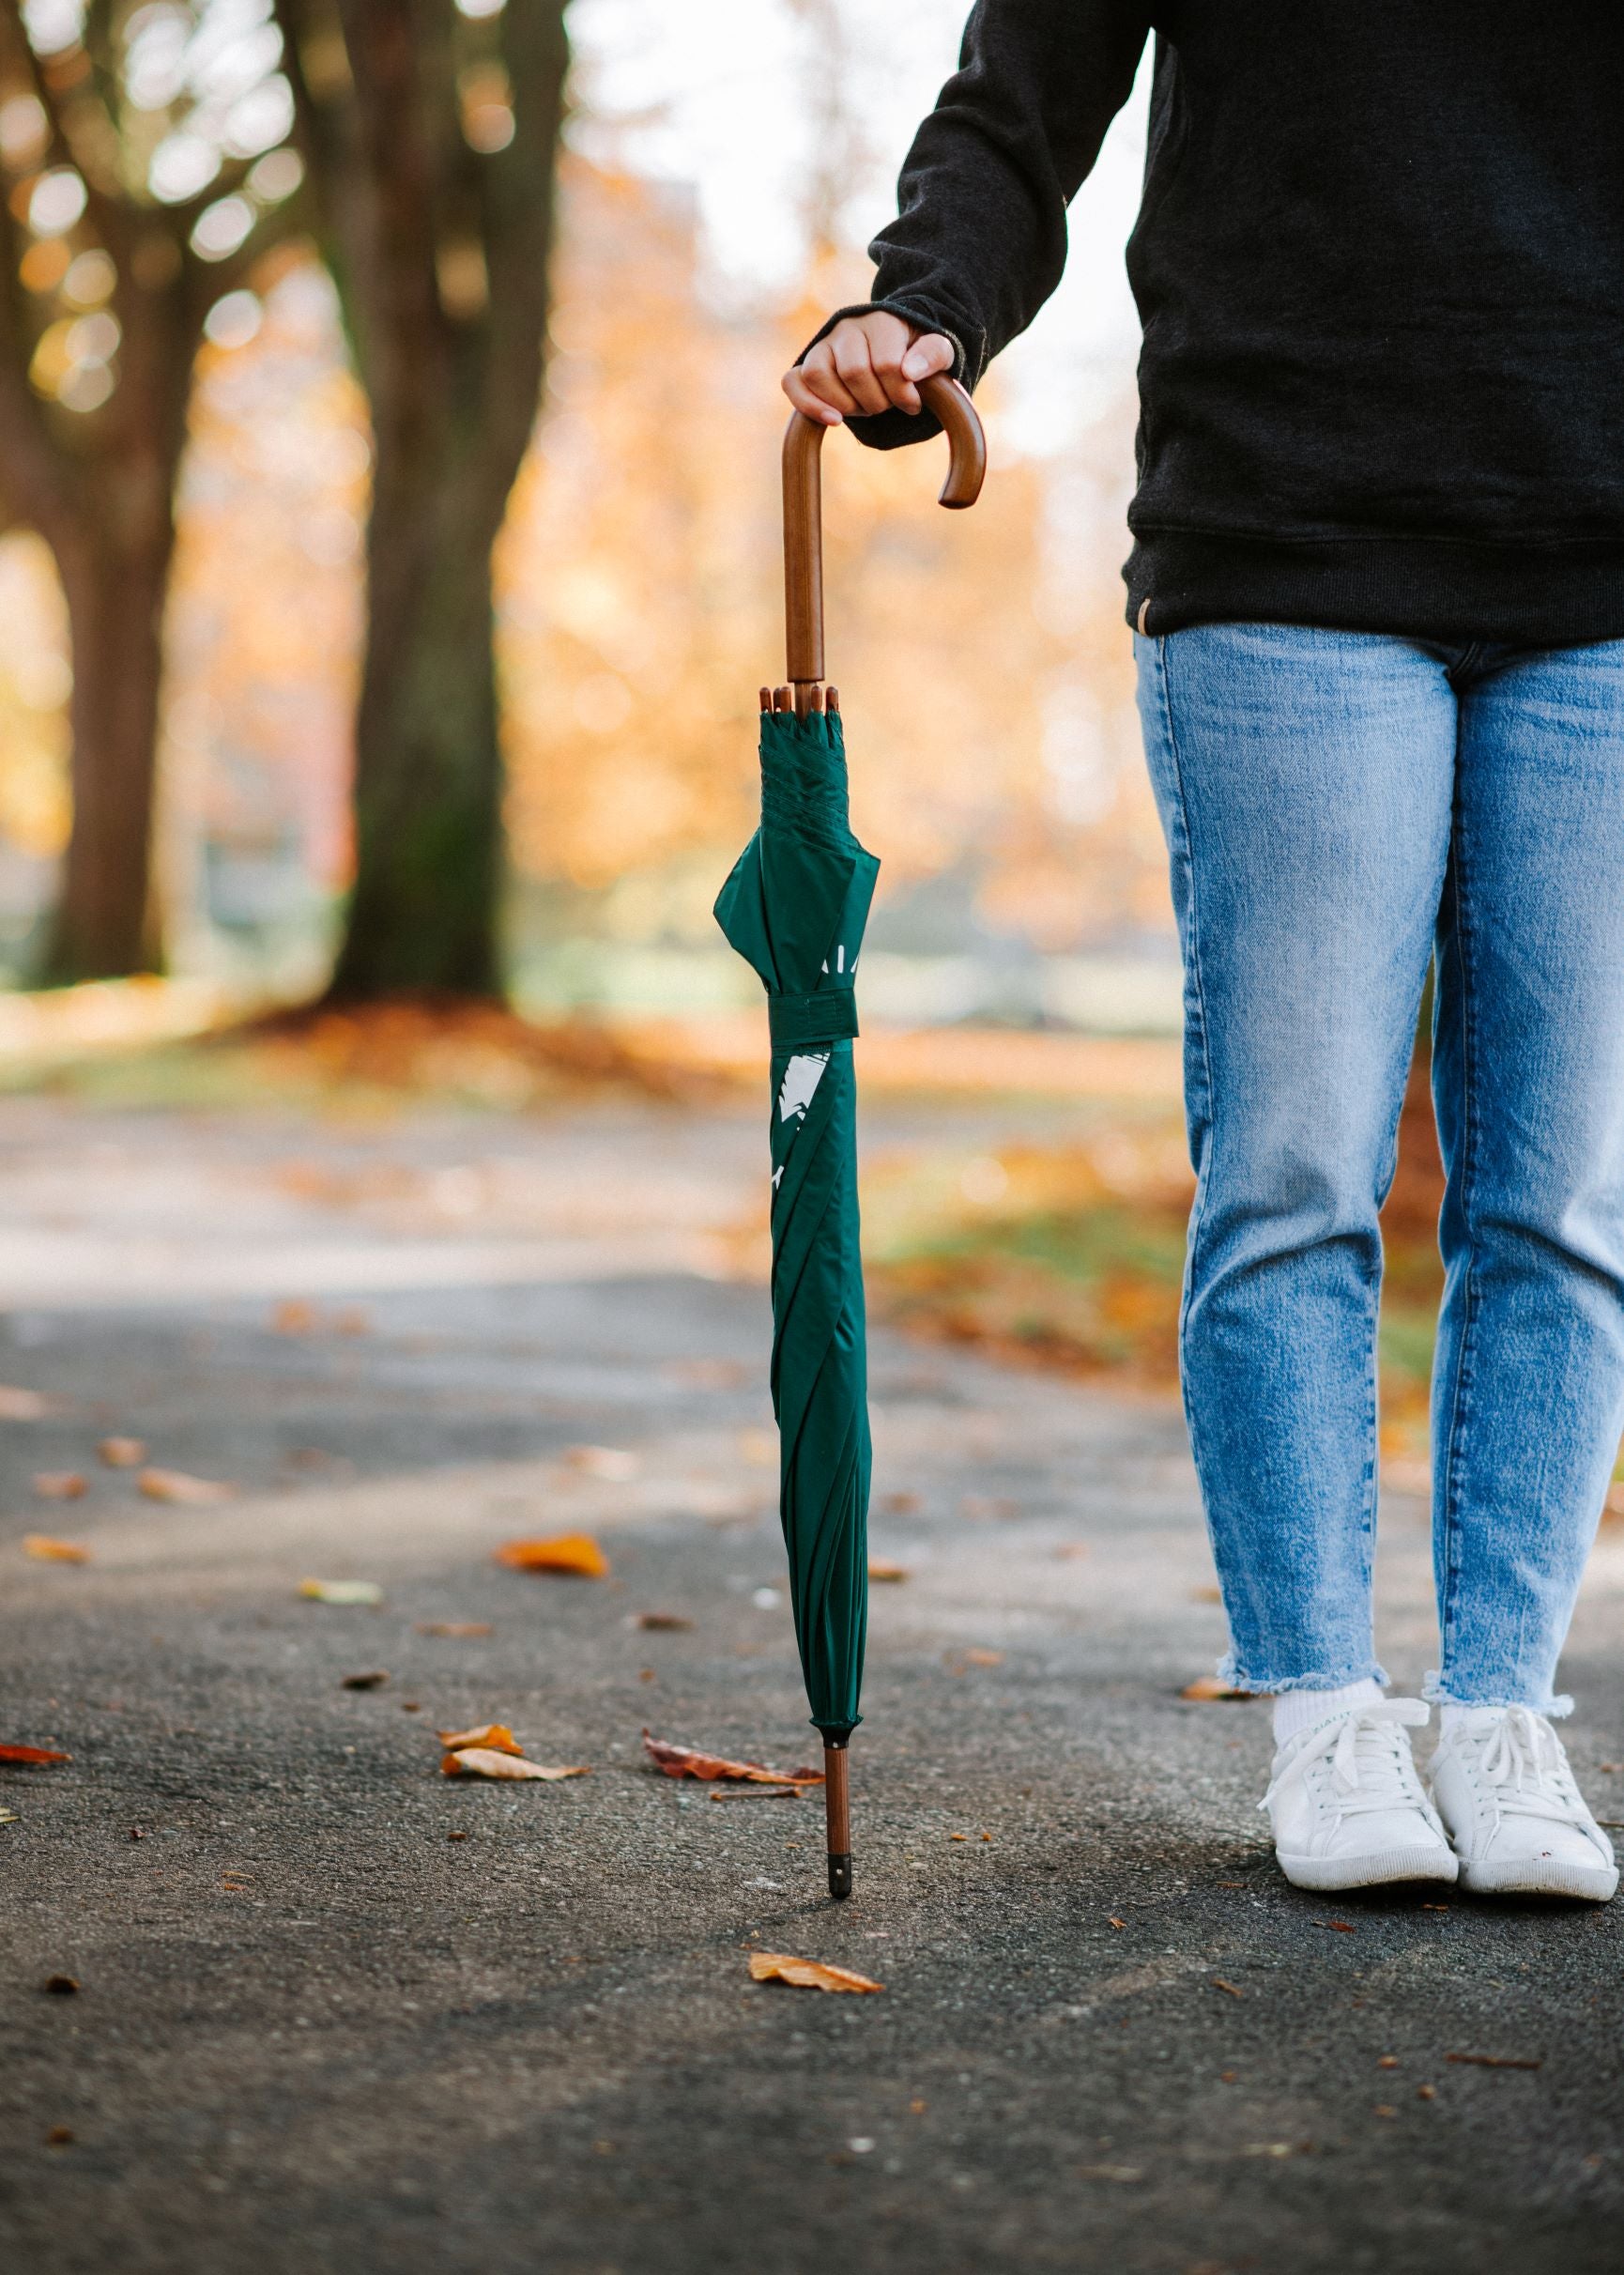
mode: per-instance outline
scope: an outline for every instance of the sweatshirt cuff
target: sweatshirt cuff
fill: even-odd
[[[947,337],[955,355],[950,376],[971,388],[980,374],[970,374],[965,347],[956,332],[930,312],[905,300],[884,299],[844,306],[832,314],[796,357],[796,365],[843,320],[874,313],[891,313],[917,329]],[[894,407],[878,414],[852,414],[845,421],[857,439],[868,447],[887,450],[925,441],[942,432],[941,423],[927,408],[915,415]]]

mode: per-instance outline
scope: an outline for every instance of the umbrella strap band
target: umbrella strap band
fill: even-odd
[[[769,996],[770,1035],[774,1047],[789,1047],[855,1038],[859,1034],[854,990],[830,989],[799,995],[776,994]]]

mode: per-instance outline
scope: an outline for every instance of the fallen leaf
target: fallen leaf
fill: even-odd
[[[804,1789],[801,1785],[788,1784],[767,1785],[757,1782],[713,1787],[708,1797],[712,1803],[720,1803],[769,1799],[800,1799]]]
[[[195,1506],[213,1505],[234,1498],[239,1489],[233,1483],[208,1480],[174,1470],[150,1468],[142,1470],[137,1480],[138,1490],[146,1498],[161,1502]]]
[[[364,1580],[345,1579],[328,1581],[307,1577],[299,1584],[299,1596],[332,1605],[346,1606],[376,1605],[382,1601],[383,1590],[379,1584]]]
[[[416,1622],[416,1633],[454,1637],[476,1637],[489,1636],[494,1630],[489,1622],[472,1622],[430,1621]]]
[[[1393,2055],[1385,2055],[1378,2058],[1377,2067],[1389,2069],[1396,2068],[1400,2066],[1398,2057]]]
[[[1506,2057],[1472,2052],[1446,2052],[1445,2061],[1456,2065],[1524,2070],[1539,2070],[1542,2066],[1542,2058]]]
[[[962,1655],[968,1665],[986,1668],[997,1667],[1003,1663],[1004,1654],[999,1652],[978,1647],[973,1647],[965,1650]]]
[[[50,2128],[45,2136],[46,2144],[55,2146],[66,2145],[73,2143],[76,2137],[72,2129],[65,2125],[56,2125]]]
[[[271,1314],[271,1328],[273,1332],[285,1335],[304,1335],[314,1331],[318,1316],[313,1304],[299,1299],[288,1299],[276,1304]]]
[[[41,1393],[25,1388],[0,1385],[0,1420],[16,1421],[38,1419],[49,1412],[49,1402]]]
[[[334,1317],[333,1326],[337,1334],[353,1337],[368,1335],[371,1331],[371,1314],[362,1307],[348,1307],[340,1311]]]
[[[1214,1977],[1211,1978],[1212,1987],[1236,1999],[1242,1999],[1245,1995],[1244,1991],[1225,1978]]]
[[[629,1483],[639,1475],[642,1466],[638,1455],[628,1451],[588,1445],[568,1448],[563,1456],[564,1465],[590,1477],[611,1483]]]
[[[90,1551],[83,1545],[57,1540],[46,1535],[32,1533],[24,1536],[23,1544],[24,1553],[38,1560],[83,1565],[89,1560]]]
[[[644,1612],[634,1616],[633,1624],[641,1630],[666,1632],[689,1631],[695,1626],[692,1620],[677,1614],[661,1612]]]
[[[900,1514],[916,1513],[921,1505],[921,1497],[917,1492],[906,1490],[889,1492],[881,1496],[879,1502],[880,1509],[886,1514]]]
[[[8,1823],[21,1821],[18,1813],[8,1808],[0,1807],[0,1823]]]
[[[784,1773],[756,1762],[713,1756],[694,1748],[654,1739],[646,1728],[642,1734],[645,1750],[663,1774],[675,1778],[690,1776],[702,1781],[733,1780],[785,1786],[822,1784],[823,1771],[806,1767]]]
[[[114,1468],[137,1468],[145,1461],[146,1454],[146,1444],[138,1438],[123,1437],[109,1437],[100,1441],[97,1449],[100,1458],[106,1466]]]
[[[1327,1930],[1350,1934],[1356,1931],[1353,1924],[1341,1919],[1323,1920],[1312,1923]]]
[[[487,1747],[473,1747],[447,1753],[441,1763],[442,1773],[449,1776],[467,1775],[497,1780],[534,1780],[558,1781],[590,1774],[589,1765],[549,1766],[534,1763],[521,1755]]]
[[[1233,1688],[1215,1676],[1203,1676],[1194,1680],[1180,1691],[1179,1696],[1187,1700],[1202,1702],[1242,1702],[1249,1699],[1253,1694]]]
[[[897,1562],[870,1557],[867,1566],[867,1576],[870,1582],[888,1583],[905,1582],[911,1576],[908,1568]]]
[[[371,1669],[343,1677],[340,1686],[351,1691],[370,1691],[383,1686],[390,1679],[388,1671],[383,1669]]]
[[[1109,1926],[1114,1930],[1120,1930],[1126,1928],[1126,1921],[1119,1916],[1111,1915],[1109,1919]]]
[[[1430,2101],[1436,2098],[1436,2088],[1429,2083],[1417,2086],[1416,2098]]]
[[[438,1731],[439,1741],[446,1750],[452,1752],[467,1748],[490,1748],[521,1757],[524,1750],[508,1726],[494,1723],[459,1732]]]
[[[71,1760],[72,1757],[65,1752],[10,1744],[0,1744],[0,1763],[26,1766],[41,1766]]]
[[[78,1992],[81,1988],[80,1980],[65,1974],[54,1974],[46,1978],[42,1986],[46,1992],[60,1995],[70,1995]]]
[[[750,1975],[755,1981],[777,1980],[800,1987],[815,1988],[831,1992],[874,1993],[883,1990],[883,1985],[846,1968],[776,1953],[752,1952],[749,1961]]]
[[[40,1499],[59,1501],[76,1499],[84,1497],[87,1490],[87,1482],[83,1474],[72,1471],[37,1473],[32,1480],[33,1492]]]
[[[573,1533],[545,1538],[523,1539],[506,1543],[494,1553],[496,1562],[514,1570],[551,1573],[596,1579],[607,1576],[611,1566],[595,1540],[588,1534]]]

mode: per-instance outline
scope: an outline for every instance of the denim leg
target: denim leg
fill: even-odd
[[[1434,1382],[1434,1553],[1443,1658],[1430,1695],[1467,1704],[1523,1703],[1551,1713],[1557,1660],[1624,1427],[1624,641],[1560,652],[1500,653],[1463,689],[1453,847],[1438,936],[1433,1088],[1448,1180],[1441,1230],[1447,1277]]]
[[[1233,1641],[1224,1672],[1240,1686],[1265,1691],[1326,1688],[1375,1674],[1371,1600],[1376,1481],[1375,1332],[1381,1266],[1378,1210],[1393,1174],[1399,1113],[1447,858],[1457,728],[1456,699],[1437,656],[1401,639],[1266,624],[1218,624],[1137,641],[1141,714],[1167,840],[1186,974],[1186,1108],[1197,1180],[1180,1333],[1186,1410]]]

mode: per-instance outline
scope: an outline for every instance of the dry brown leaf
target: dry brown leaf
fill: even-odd
[[[757,1782],[714,1786],[707,1797],[712,1804],[770,1799],[785,1799],[799,1800],[806,1789],[799,1785],[765,1785]]]
[[[271,1317],[272,1331],[283,1335],[304,1335],[314,1332],[317,1323],[317,1315],[314,1306],[302,1299],[287,1299],[275,1305]]]
[[[1451,2052],[1445,2054],[1445,2061],[1452,2065],[1526,2070],[1539,2070],[1542,2066],[1542,2057],[1508,2057],[1474,2052]]]
[[[43,1560],[83,1565],[90,1560],[90,1550],[80,1545],[68,1543],[41,1534],[32,1533],[25,1536],[23,1543],[24,1552],[31,1557]]]
[[[40,1392],[16,1386],[0,1385],[0,1420],[16,1421],[38,1419],[49,1411],[49,1402]]]
[[[518,1756],[523,1754],[523,1746],[516,1740],[510,1727],[495,1723],[458,1732],[438,1731],[437,1735],[443,1747],[452,1752],[468,1748],[489,1748]]]
[[[644,1612],[635,1616],[634,1623],[637,1628],[650,1631],[668,1632],[688,1631],[694,1627],[693,1621],[683,1616],[662,1612]]]
[[[749,1962],[751,1977],[757,1981],[777,1980],[799,1987],[814,1988],[829,1992],[877,1993],[885,1986],[850,1969],[784,1954],[753,1951]]]
[[[881,1495],[878,1504],[882,1513],[903,1514],[916,1513],[922,1504],[921,1497],[917,1492],[909,1490],[896,1490]]]
[[[1179,1696],[1187,1700],[1202,1702],[1246,1702],[1253,1694],[1233,1688],[1215,1676],[1203,1676],[1194,1680],[1180,1691]]]
[[[196,1506],[214,1505],[236,1497],[238,1489],[234,1483],[208,1480],[175,1470],[150,1468],[142,1470],[137,1480],[138,1489],[144,1497],[160,1502]]]
[[[658,1768],[671,1778],[693,1777],[703,1781],[736,1780],[781,1786],[797,1786],[823,1783],[823,1771],[805,1766],[789,1772],[775,1771],[757,1762],[717,1757],[694,1748],[657,1740],[645,1729],[642,1733],[645,1749]]]
[[[146,1454],[146,1444],[138,1438],[126,1437],[110,1437],[100,1440],[97,1449],[99,1456],[105,1466],[115,1468],[137,1468],[145,1461]]]
[[[425,1635],[457,1637],[476,1637],[489,1635],[494,1631],[490,1623],[478,1622],[430,1621],[416,1622],[416,1632]]]
[[[65,1752],[11,1744],[0,1744],[0,1763],[23,1766],[44,1766],[71,1760],[72,1757]]]
[[[1242,1999],[1245,1995],[1244,1991],[1228,1979],[1215,1976],[1211,1980],[1212,1987],[1236,1999]]]
[[[87,1482],[83,1474],[72,1471],[37,1473],[32,1480],[33,1492],[40,1499],[55,1501],[65,1501],[83,1498],[87,1490]]]
[[[506,1543],[495,1552],[495,1560],[505,1567],[521,1571],[548,1573],[596,1579],[609,1576],[610,1564],[595,1539],[585,1533],[571,1533],[546,1538],[521,1539]]]
[[[467,1775],[497,1780],[532,1780],[558,1781],[590,1774],[589,1765],[553,1766],[537,1764],[518,1754],[489,1747],[468,1747],[446,1754],[441,1764],[442,1773],[449,1776]]]
[[[965,1650],[962,1655],[968,1665],[985,1668],[993,1668],[1002,1664],[1004,1654],[1000,1652],[978,1647],[972,1647]]]
[[[351,1691],[370,1691],[387,1684],[390,1679],[388,1671],[382,1668],[366,1670],[344,1677],[341,1681],[341,1686]]]
[[[870,1582],[886,1583],[904,1583],[910,1576],[909,1569],[898,1562],[870,1557],[867,1566],[867,1576]]]

